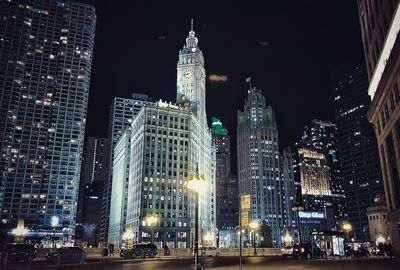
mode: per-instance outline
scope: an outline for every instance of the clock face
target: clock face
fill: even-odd
[[[192,79],[193,77],[193,70],[189,69],[185,70],[183,73],[183,77],[186,79]]]

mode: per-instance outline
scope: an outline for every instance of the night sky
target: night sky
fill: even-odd
[[[312,119],[333,120],[332,74],[357,65],[364,65],[364,58],[356,2],[347,0],[335,1],[277,1],[239,1],[240,4],[227,1],[82,1],[96,6],[97,20],[94,56],[93,61],[86,136],[107,137],[108,113],[113,97],[130,97],[132,92],[147,94],[155,98],[174,102],[176,97],[176,67],[179,51],[183,46],[190,27],[190,18],[194,18],[194,29],[204,56],[207,75],[226,75],[228,79],[224,82],[206,81],[207,115],[210,123],[212,115],[220,118],[231,134],[232,148],[236,148],[236,111],[242,109],[247,92],[245,78],[250,76],[254,85],[262,89],[268,103],[275,109],[279,131],[280,146],[284,147],[292,144],[301,137],[303,126]]]

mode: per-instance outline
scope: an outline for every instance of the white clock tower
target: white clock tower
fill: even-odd
[[[203,55],[198,46],[198,40],[193,29],[193,19],[191,25],[191,31],[190,31],[183,49],[179,51],[179,59],[177,65],[177,103],[184,106],[192,108],[194,112],[199,119],[201,123],[206,122],[205,103],[205,77],[204,60]]]

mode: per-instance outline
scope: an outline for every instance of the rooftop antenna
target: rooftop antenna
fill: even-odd
[[[193,31],[193,18],[191,18],[191,31]]]
[[[249,83],[249,87],[250,87],[249,91],[251,91],[252,87],[251,82],[251,77],[247,77],[246,79],[246,83]]]

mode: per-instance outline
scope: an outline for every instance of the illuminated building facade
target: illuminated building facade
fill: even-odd
[[[331,194],[329,200],[331,205],[332,205],[335,223],[339,227],[341,222],[347,218],[345,207],[345,195],[341,170],[341,166],[339,156],[339,148],[337,140],[337,129],[336,125],[328,121],[325,121],[314,119],[304,129],[303,139],[309,141],[314,147],[325,155],[328,164],[330,175],[329,181]]]
[[[346,198],[346,210],[348,217],[348,221],[352,226],[355,240],[369,241],[368,219],[366,215],[367,209],[373,202],[377,194],[384,194],[383,181],[380,166],[377,142],[373,130],[373,126],[367,121],[367,111],[370,104],[370,99],[367,93],[367,81],[365,69],[355,68],[350,72],[345,73],[338,77],[334,88],[335,100],[335,120],[337,127],[337,138],[339,149],[343,182]]]
[[[400,154],[398,149],[400,148],[400,79],[400,39],[399,35],[400,25],[400,3],[398,0],[384,1],[374,1],[358,0],[359,15],[366,62],[368,71],[369,83],[368,92],[372,100],[368,112],[368,119],[373,125],[375,129],[375,134],[377,139],[388,214],[388,223],[390,227],[393,247],[395,256],[400,256],[400,178],[399,174],[400,166]]]
[[[129,178],[126,227],[133,230],[135,242],[150,242],[153,233],[155,245],[161,247],[166,244],[171,247],[182,248],[189,248],[194,246],[194,193],[187,188],[188,176],[193,174],[198,166],[199,173],[205,177],[204,191],[199,193],[199,226],[200,240],[207,233],[215,236],[216,232],[215,221],[215,150],[212,146],[211,133],[207,125],[205,109],[205,72],[203,55],[197,44],[198,40],[193,29],[189,33],[184,48],[180,50],[177,71],[177,105],[160,101],[155,104],[145,104],[133,121],[130,146],[131,150],[129,173]],[[150,215],[156,215],[160,220],[151,227],[147,226],[144,219]]]
[[[108,136],[107,140],[105,169],[106,173],[106,181],[104,182],[101,220],[100,233],[100,242],[107,242],[108,239],[107,234],[109,226],[109,222],[111,201],[111,195],[113,171],[114,149],[118,141],[126,129],[130,128],[131,125],[134,118],[145,104],[153,104],[152,98],[146,95],[137,93],[132,93],[132,98],[125,98],[115,97],[112,103],[109,114],[109,119]]]
[[[127,128],[118,141],[114,149],[113,170],[113,176],[110,212],[108,234],[108,243],[113,243],[118,249],[122,244],[122,236],[125,231],[127,203],[127,196],[129,179],[130,149],[131,128]]]
[[[331,195],[330,184],[330,175],[329,168],[326,157],[323,153],[316,150],[313,146],[308,143],[300,143],[298,149],[299,163],[298,167],[299,171],[301,187],[301,194],[304,196],[312,195],[310,196],[327,196]]]
[[[274,246],[281,246],[282,242],[283,219],[282,214],[282,189],[279,160],[278,132],[274,112],[271,106],[267,106],[265,98],[259,88],[251,87],[248,92],[243,111],[238,111],[237,116],[237,142],[238,164],[239,195],[250,194],[252,203],[250,214],[250,219],[265,223],[272,229],[272,242]]]
[[[85,129],[96,18],[95,7],[71,1],[0,1],[0,16],[3,20],[0,24],[0,150],[0,218],[7,228],[14,228],[19,218],[24,219],[26,227],[31,230],[30,234],[55,234],[60,237],[64,234],[74,235]],[[51,219],[60,221],[53,228]]]

